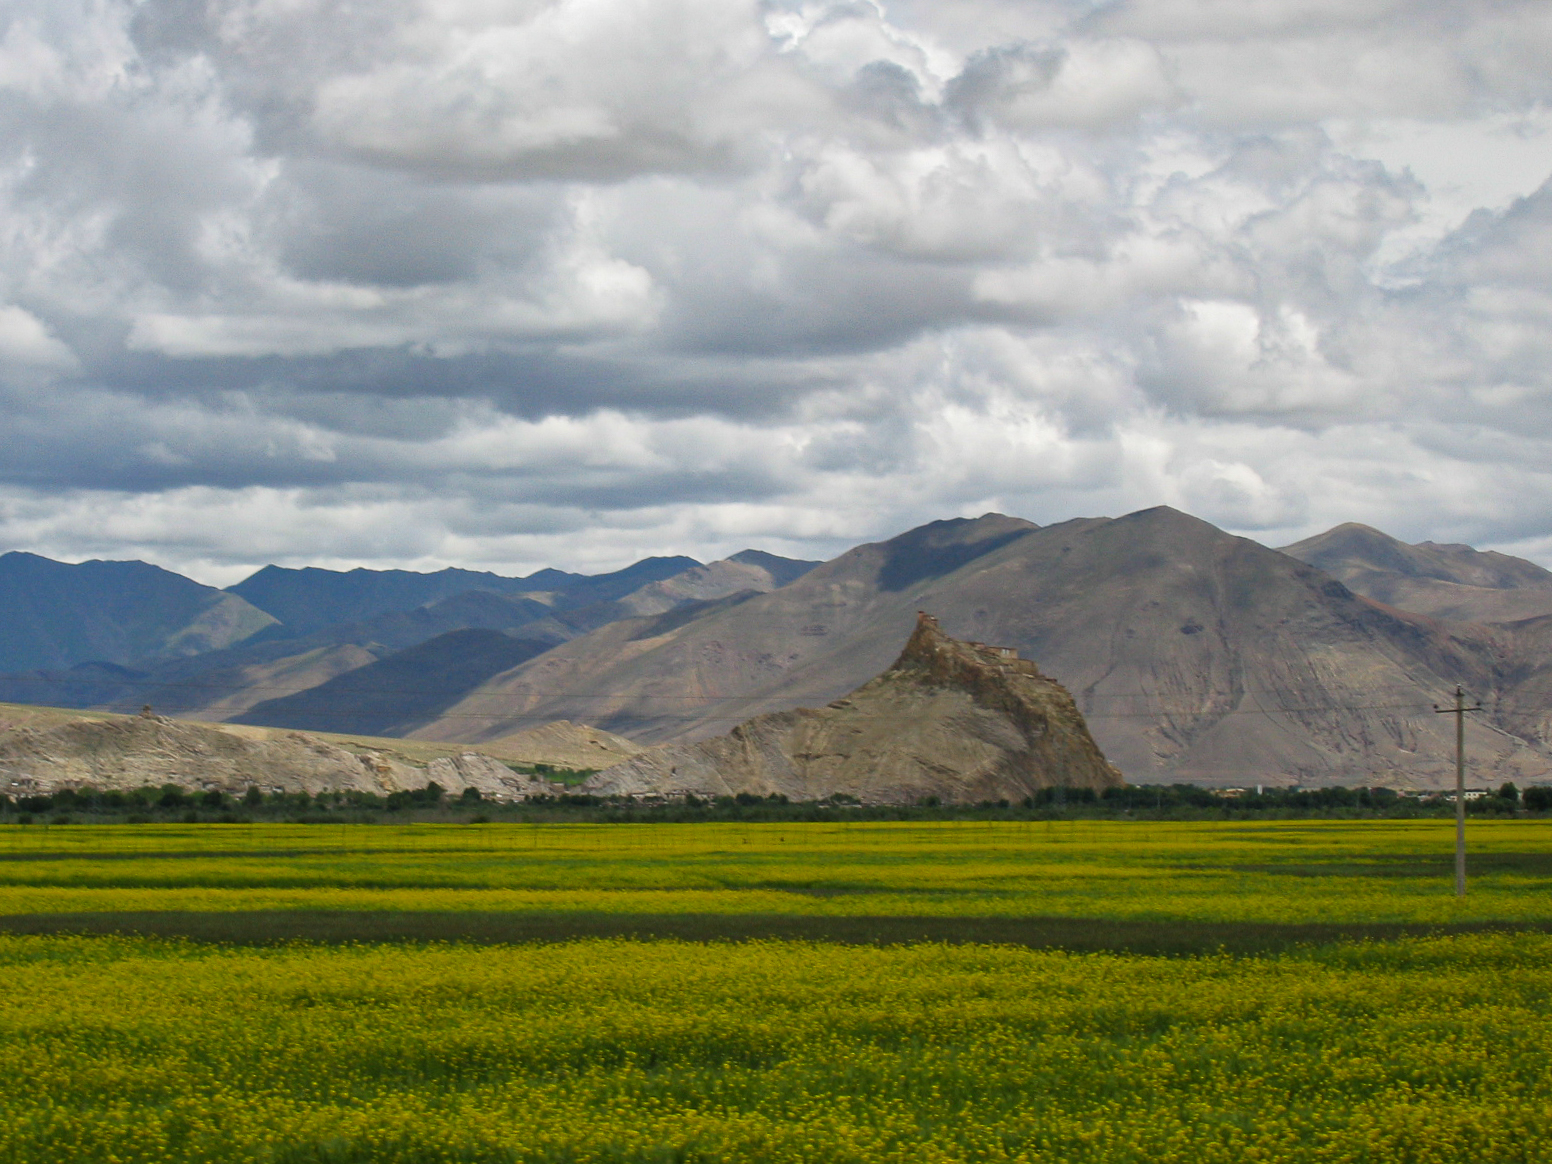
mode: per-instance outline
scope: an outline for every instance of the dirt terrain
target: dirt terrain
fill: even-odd
[[[494,756],[459,746],[321,735],[266,728],[181,721],[149,712],[130,716],[0,704],[0,790],[14,798],[83,786],[121,790],[170,784],[192,790],[218,790],[240,797],[250,787],[287,792],[360,791],[382,795],[421,788],[434,781],[453,796],[475,787],[483,796],[511,800],[552,793],[559,789],[544,779],[517,770]],[[566,767],[567,752],[542,761]],[[545,757],[543,747],[534,747],[529,754]]]
[[[597,770],[613,766],[644,750],[644,746],[621,736],[584,725],[562,720],[543,724],[533,728],[483,742],[478,746],[481,752],[501,759],[524,764],[540,763],[577,770]]]

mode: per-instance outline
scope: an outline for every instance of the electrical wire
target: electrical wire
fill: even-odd
[[[694,694],[634,693],[622,700],[619,695],[571,693],[562,689],[481,687],[441,692],[425,687],[386,688],[353,686],[339,692],[343,697],[402,696],[449,699],[460,705],[474,699],[559,700],[569,703],[615,703],[614,715],[644,703],[755,703],[769,698],[766,694],[705,692]],[[1157,707],[1131,711],[1088,710],[1083,713],[1085,719],[1198,719],[1248,715],[1271,716],[1332,714],[1371,711],[1404,712],[1403,719],[1431,714],[1436,706],[1424,706],[1420,699],[1403,703],[1331,704],[1296,706],[1207,708],[1199,705],[1188,707]],[[281,698],[317,696],[322,686],[348,675],[348,671],[307,689],[285,684],[162,682],[146,678],[102,678],[62,679],[39,675],[0,676],[0,692],[10,683],[31,683],[85,689],[138,688],[137,702],[164,692],[282,692]],[[336,699],[330,707],[288,709],[298,717],[310,719],[346,719],[400,714],[446,720],[511,721],[555,719],[555,714],[511,711],[448,711],[439,713],[362,705],[341,707]],[[1194,693],[1203,700],[1285,696],[1289,691],[1247,689]],[[637,712],[639,718],[724,720],[743,718],[739,713],[707,716],[688,710],[682,714]],[[1084,692],[1080,704],[1096,699],[1157,699],[1160,692],[1096,692]],[[215,711],[214,701],[171,706],[174,712]],[[1502,709],[1494,715],[1529,720],[1543,713]],[[1415,685],[1379,684],[1366,687],[1368,691],[1416,690]],[[80,710],[111,711],[116,703],[110,699]],[[129,713],[139,710],[133,703],[118,703]],[[236,713],[247,714],[259,704],[248,704]]]
[[[292,695],[305,694],[352,673],[345,671],[311,687],[301,688],[286,684],[213,683],[160,681],[149,678],[124,679],[96,678],[69,679],[35,675],[0,675],[0,691],[9,683],[38,683],[62,687],[101,688],[138,688],[145,692],[185,690],[238,692],[277,691]],[[525,688],[474,687],[463,691],[447,692],[461,700],[481,696],[507,698],[522,695],[600,700],[617,698],[611,695],[569,695],[562,691]],[[701,693],[693,695],[657,694],[637,694],[632,699],[707,701],[762,698],[748,693]],[[438,694],[427,687],[387,688],[352,686],[348,693],[352,695],[402,695],[421,696]],[[1278,697],[1289,693],[1285,690],[1247,689],[1193,693],[1204,699],[1235,699],[1251,696]],[[1157,698],[1159,692],[1085,692],[1081,699]],[[1417,690],[1416,685],[1406,684],[1364,685],[1368,691]],[[1407,705],[1333,706],[1330,710],[1364,710],[1411,706]],[[1155,713],[1090,712],[1085,715],[1122,715]],[[1160,714],[1197,714],[1193,710]],[[1440,698],[1453,698],[1451,693]]]
[[[1199,709],[1164,709],[1147,712],[1111,713],[1082,713],[1085,720],[1101,719],[1220,718],[1237,715],[1263,716],[1395,710],[1408,713],[1401,718],[1421,717],[1433,713],[1433,709],[1410,704],[1330,705],[1287,708],[1234,708],[1218,711]],[[557,718],[556,713],[520,712],[442,712],[413,710],[405,713],[407,718],[492,721],[535,720],[547,722]],[[298,719],[391,717],[401,709],[362,706],[353,708],[295,708],[293,713]],[[742,714],[703,716],[692,714],[638,713],[637,718],[664,719],[743,719]],[[160,706],[173,713],[212,710],[209,705]],[[706,696],[705,699],[751,702],[766,698],[762,696]],[[614,699],[609,696],[568,696],[557,692],[555,697],[571,701]],[[113,712],[116,705],[103,703],[73,710]],[[133,703],[117,705],[120,714],[131,714],[139,710]],[[623,706],[612,710],[613,715],[625,713],[629,708]],[[251,705],[236,712],[241,715],[254,710]],[[639,697],[630,702],[639,704],[644,697]]]

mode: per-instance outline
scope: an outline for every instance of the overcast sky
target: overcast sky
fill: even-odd
[[[1464,540],[1552,562],[1552,10],[1547,0],[913,0],[872,4],[721,0],[0,0],[0,546],[63,558],[140,557],[225,585],[264,563],[601,571],[656,552],[711,558],[748,546],[815,558],[936,518],[1000,510],[1042,523],[1170,504],[1273,545],[1352,519],[1413,539]]]

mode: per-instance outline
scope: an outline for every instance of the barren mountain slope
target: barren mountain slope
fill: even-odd
[[[1552,573],[1529,561],[1493,551],[1478,551],[1469,546],[1428,542],[1410,545],[1363,524],[1348,523],[1280,550],[1330,574],[1358,593],[1401,609],[1455,621],[1502,622],[1552,614]]]
[[[1073,692],[1106,756],[1132,781],[1443,784],[1452,772],[1453,734],[1429,706],[1460,681],[1486,692],[1505,682],[1506,646],[1478,628],[1454,627],[1375,605],[1317,569],[1166,507],[1115,519],[1085,519],[1039,529],[1003,516],[926,526],[888,542],[857,548],[782,589],[674,624],[672,615],[602,628],[492,681],[519,716],[582,719],[645,741],[703,738],[759,713],[827,702],[884,669],[919,608],[937,615],[951,636],[1012,645]],[[1468,729],[1478,779],[1519,779],[1548,767],[1547,750],[1506,734],[1485,718]],[[455,720],[415,734],[449,739]]]
[[[650,582],[619,599],[559,612],[526,598],[478,591],[461,593],[406,612],[396,612],[330,628],[305,637],[258,644],[158,668],[146,680],[125,690],[122,679],[96,687],[107,694],[85,703],[111,703],[115,708],[145,702],[199,718],[274,724],[304,729],[396,734],[434,717],[456,696],[480,686],[490,676],[597,625],[645,613],[660,613],[704,599],[770,590],[814,565],[750,551],[741,555]],[[511,644],[520,640],[530,645],[519,650]]]
[[[306,635],[336,625],[357,622],[390,613],[408,611],[464,592],[479,591],[503,594],[515,594],[540,588],[524,579],[502,577],[486,572],[451,569],[428,573],[394,570],[359,569],[340,571],[311,567],[295,569],[269,565],[228,589],[279,619],[288,635]]]
[[[1121,784],[1120,776],[1101,755],[1067,691],[1043,676],[1032,662],[1013,658],[998,649],[951,639],[924,613],[900,656],[887,671],[827,707],[765,714],[737,726],[726,736],[650,749],[587,780],[582,790],[602,794],[784,795],[797,800],[823,799],[840,792],[868,803],[911,803],[928,795],[955,802],[1022,798],[1056,784],[1097,789]]]
[[[0,676],[0,700],[123,713],[150,703],[159,712],[184,718],[216,721],[240,715],[259,703],[309,689],[347,672],[370,664],[389,652],[375,643],[299,646],[295,642],[254,644],[165,663],[141,671],[89,663],[66,672],[38,673],[28,676]]]
[[[132,709],[148,703],[159,710],[191,718],[218,720],[241,715],[256,705],[311,689],[355,668],[363,667],[449,632],[471,628],[501,630],[523,625],[550,614],[549,606],[520,598],[475,590],[432,602],[410,611],[385,614],[299,636],[268,637],[268,631],[230,648],[145,665],[137,670],[88,665],[70,671],[0,676],[0,698],[72,707],[96,707],[108,710]],[[577,633],[557,627],[540,636],[556,643]]]
[[[1482,697],[1491,719],[1519,735],[1544,740],[1552,740],[1552,615],[1496,625],[1488,628],[1500,649],[1497,684]],[[1539,775],[1543,784],[1552,774],[1552,762]]]
[[[650,582],[619,598],[557,611],[550,617],[531,624],[536,631],[558,631],[561,638],[570,638],[618,620],[660,614],[694,604],[720,600],[736,594],[766,593],[784,585],[820,564],[790,559],[748,550],[729,558],[691,568],[670,577]]]
[[[377,655],[355,643],[315,649],[262,662],[244,663],[225,668],[188,668],[186,681],[171,677],[160,683],[136,688],[127,698],[122,690],[94,703],[118,710],[127,710],[137,699],[161,711],[191,719],[218,721],[239,717],[257,704],[304,691],[377,661]]]
[[[1113,521],[1046,528],[931,596],[948,629],[1017,646],[1073,691],[1106,755],[1133,781],[1186,779],[1203,783],[1324,782],[1441,785],[1453,775],[1453,735],[1449,724],[1431,709],[1458,680],[1482,692],[1496,685],[1501,650],[1478,628],[1455,627],[1378,606],[1323,573],[1176,511],[1160,507]],[[1482,721],[1468,729],[1478,777],[1518,778],[1547,767],[1547,753]]]
[[[487,678],[544,652],[556,644],[553,638],[517,637],[493,630],[471,629],[450,632],[341,674],[307,690],[258,703],[231,720],[241,723],[384,736],[400,735],[439,714],[485,683]],[[460,714],[467,720],[487,713],[466,711]],[[476,717],[467,727],[479,728],[484,722]]]
[[[768,594],[733,596],[718,603],[610,624],[488,682],[477,700],[450,708],[449,716],[412,733],[420,739],[453,739],[469,729],[456,715],[506,709],[510,719],[493,723],[473,740],[491,738],[545,719],[578,719],[646,741],[722,732],[754,713],[828,702],[886,668],[913,627],[916,608],[912,598],[926,579],[942,575],[1037,528],[1019,519],[989,514],[979,519],[935,522],[886,542],[860,546]]]
[[[714,600],[745,591],[763,593],[776,589],[806,572],[819,564],[797,562],[747,551],[742,555],[696,567],[670,578],[648,584],[618,600],[619,617],[634,617],[664,613],[688,602]]]

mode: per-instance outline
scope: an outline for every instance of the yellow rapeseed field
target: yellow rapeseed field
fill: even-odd
[[[0,934],[0,1161],[513,1162],[1179,1161],[1552,1162],[1552,936],[1544,932],[1416,933],[1383,941],[1299,942],[1310,923],[1552,923],[1552,827],[1526,820],[1472,823],[1472,895],[1451,895],[1449,822],[1358,822],[545,826],[90,826],[0,830],[0,924],[65,929],[86,919],[223,916],[410,916],[632,917],[810,919],[838,928],[871,918],[1066,919],[1073,933],[1106,920],[1167,935],[1248,922],[1283,925],[1294,937],[1263,953],[1232,956],[1206,944],[1184,957],[978,944],[849,945],[800,941],[274,944],[213,943],[120,935]]]
[[[392,910],[990,917],[1084,917],[1235,922],[1373,922],[1552,921],[1552,821],[1520,820],[1472,822],[1472,892],[1463,902],[1452,895],[1452,821],[1115,822],[824,824],[289,826],[76,826],[0,830],[0,915],[125,910]]]
[[[4,1081],[0,1099],[0,1159],[19,1161],[1062,1161],[1234,1163],[1245,1161],[1539,1161],[1552,1159],[1552,938],[1520,934],[1417,939],[1246,959],[1076,955],[987,946],[842,947],[794,943],[719,944],[596,942],[484,949],[457,946],[236,949],[114,938],[0,938]]]

